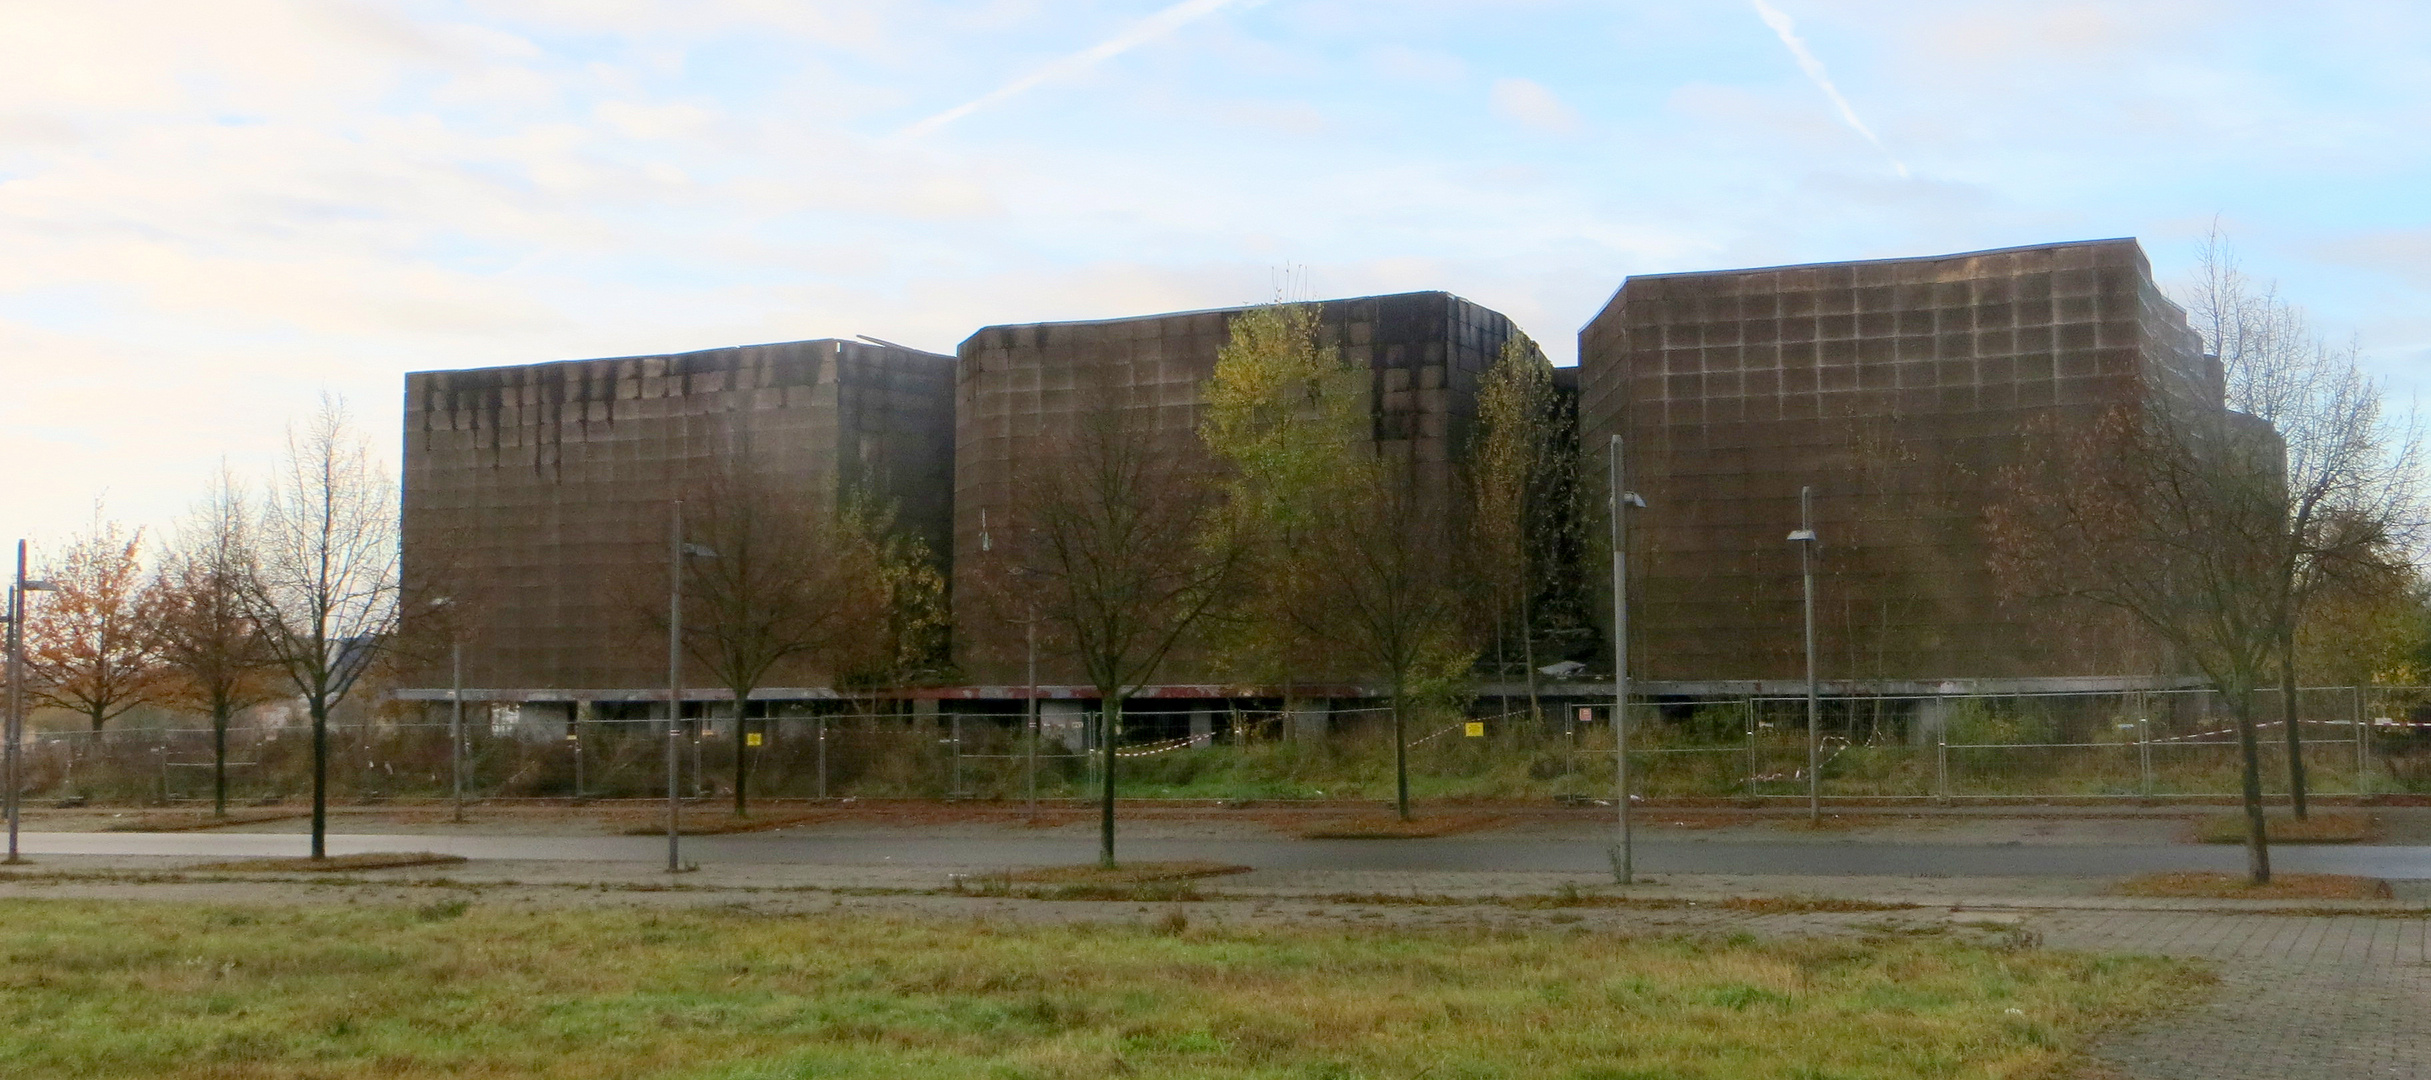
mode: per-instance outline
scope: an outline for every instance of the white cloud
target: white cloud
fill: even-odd
[[[1824,66],[1797,34],[1795,24],[1791,17],[1763,0],[1750,0],[1762,21],[1773,30],[1807,76],[1831,101],[1846,124],[1883,153],[1900,177],[1910,174],[1907,167],[1858,115],[1830,78]]]
[[[971,114],[1014,97],[1045,84],[1074,76],[1135,48],[1164,37],[1190,23],[1223,10],[1258,0],[1182,0],[1099,44],[1064,57],[970,101],[922,119],[896,133],[895,142],[917,140]]]
[[[1506,78],[1495,81],[1490,90],[1491,101],[1498,114],[1530,128],[1551,133],[1571,133],[1580,126],[1580,118],[1576,112],[1545,86],[1526,78]]]
[[[333,13],[333,0],[62,0],[14,5],[0,51],[0,354],[12,381],[0,405],[0,458],[41,461],[0,504],[0,539],[80,527],[98,491],[134,521],[157,526],[183,508],[224,454],[244,473],[268,464],[286,421],[335,388],[385,448],[402,371],[861,333],[946,349],[986,322],[1105,316],[1261,300],[1280,264],[1306,265],[1320,295],[1445,287],[1508,313],[1565,359],[1577,327],[1628,273],[1944,250],[2141,231],[2165,277],[2214,211],[2254,225],[2256,264],[2383,357],[2421,354],[2431,281],[2415,271],[2424,108],[2431,82],[2401,43],[2423,35],[2364,3],[2296,15],[2248,2],[2183,41],[2170,26],[2190,0],[2135,0],[2041,16],[2032,0],[1877,0],[1842,6],[1867,110],[1940,185],[1894,181],[1805,83],[1771,78],[1779,54],[1750,53],[1744,7],[1629,9],[1583,0],[1175,5],[1172,0],[516,0],[390,0]],[[1193,47],[1137,52],[1105,92],[1039,95],[993,114],[1020,138],[886,141],[896,122],[1012,56],[1058,57],[1103,25],[1131,29],[1046,71],[1063,78],[1188,25]],[[1469,124],[1483,72],[1525,72],[1488,89],[1494,123]],[[1534,137],[1584,128],[1588,101],[1596,139]]]

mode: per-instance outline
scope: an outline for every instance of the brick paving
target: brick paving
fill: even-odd
[[[2040,914],[2028,920],[2050,947],[2159,954],[2207,959],[2216,963],[2222,983],[2210,1005],[2107,1040],[2095,1052],[2104,1063],[2134,1080],[2363,1080],[2367,1078],[2431,1078],[2431,923],[2421,918],[2196,913],[2151,911],[2075,911]]]

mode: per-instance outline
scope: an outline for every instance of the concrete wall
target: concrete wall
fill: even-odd
[[[2166,662],[2153,643],[2116,625],[2042,624],[2034,612],[2001,603],[1987,567],[1981,521],[1994,477],[2018,459],[2037,416],[2085,419],[2153,392],[2219,405],[2220,379],[2179,310],[2161,295],[2134,240],[2106,240],[1920,258],[1630,278],[1581,335],[1581,422],[1597,533],[1603,533],[1604,452],[1612,432],[1624,435],[1631,485],[1650,505],[1633,513],[1633,652],[1641,678],[1668,679],[1790,678],[1803,671],[1798,550],[1784,538],[1799,522],[1799,487],[1813,484],[1822,563],[1818,633],[1824,677],[1856,679],[2145,674]]]
[[[990,326],[975,333],[959,347],[955,453],[956,659],[975,683],[1019,681],[1021,628],[980,602],[970,579],[981,571],[983,526],[1005,530],[1020,518],[1013,482],[1026,457],[1040,453],[1093,399],[1092,387],[1119,387],[1162,449],[1186,460],[1205,460],[1198,429],[1205,403],[1203,391],[1238,308],[1101,321]],[[1423,488],[1444,493],[1447,511],[1457,481],[1455,463],[1473,424],[1478,380],[1517,331],[1508,318],[1448,293],[1424,292],[1321,302],[1320,338],[1373,373],[1373,439],[1380,452],[1408,462]],[[1163,682],[1203,682],[1214,675],[1186,657],[1164,673]],[[1061,661],[1042,657],[1041,677],[1052,684],[1078,681]]]
[[[951,551],[952,357],[848,341],[818,340],[677,354],[409,374],[406,379],[403,508],[405,570],[412,583],[450,578],[467,631],[465,685],[470,689],[606,690],[664,685],[666,656],[643,611],[665,594],[669,504],[739,460],[758,474],[831,506],[838,494],[857,484],[899,503],[902,523],[926,536],[941,559]],[[446,686],[444,668],[410,673],[408,685]]]

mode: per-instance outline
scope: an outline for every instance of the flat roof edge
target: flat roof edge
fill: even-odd
[[[1270,305],[1259,303],[1245,304],[1093,319],[1054,320],[989,324],[976,329],[965,340],[992,330],[1025,327],[1073,327],[1106,325],[1202,315],[1238,313]],[[1306,301],[1285,301],[1281,303],[1305,303],[1318,306],[1405,297],[1437,296],[1483,308],[1482,304],[1446,290],[1413,290],[1403,292],[1349,296]]]
[[[1748,274],[1855,266],[1932,262],[2069,248],[2125,243],[2140,246],[2139,238],[2129,236],[2032,244],[1940,254],[1852,260],[1836,260],[1751,267],[1628,275],[1623,281],[1654,280]]]
[[[541,367],[564,364],[600,363],[633,360],[671,358],[745,349],[832,343],[877,349],[889,349],[949,360],[955,359],[953,353],[940,353],[896,344],[876,343],[857,337],[822,337],[818,338],[726,345],[676,351],[594,357],[579,357],[471,367],[412,370],[405,373],[408,378],[425,375],[467,373]]]

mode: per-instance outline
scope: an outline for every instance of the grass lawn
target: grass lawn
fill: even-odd
[[[1161,928],[1001,925],[844,915],[772,916],[730,912],[524,911],[449,903],[424,907],[202,908],[147,901],[0,902],[0,1058],[14,1075],[57,1077],[868,1077],[1543,1078],[1614,1080],[2059,1076],[2092,1031],[2190,998],[2204,977],[2171,961],[1984,949],[1935,940],[1629,939],[1579,932],[1206,929],[1170,917]]]

